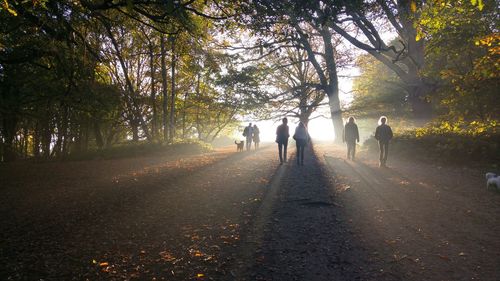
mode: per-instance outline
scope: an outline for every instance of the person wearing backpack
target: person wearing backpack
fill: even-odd
[[[293,138],[296,142],[296,146],[297,150],[296,155],[297,161],[297,165],[299,165],[303,166],[304,164],[304,151],[305,147],[309,141],[310,137],[307,128],[303,122],[299,122],[299,124],[296,128],[294,133]]]

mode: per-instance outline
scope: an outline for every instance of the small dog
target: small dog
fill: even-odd
[[[235,140],[235,144],[237,145],[237,152],[242,152],[244,147],[244,141],[240,141],[238,144]]]
[[[490,173],[486,173],[487,187],[487,189],[493,189],[497,191],[500,191],[500,176],[497,175],[493,173],[489,172]]]

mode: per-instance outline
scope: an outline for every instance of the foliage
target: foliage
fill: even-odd
[[[433,161],[448,163],[455,163],[470,164],[473,162],[479,162],[491,164],[500,162],[500,132],[498,131],[499,125],[498,121],[486,122],[448,122],[444,121],[428,125],[427,127],[404,131],[396,133],[394,138],[391,142],[391,153],[406,157],[418,158],[422,160]],[[363,145],[373,152],[378,150],[376,141],[370,137]]]
[[[427,41],[427,52],[428,64],[424,70],[427,75],[439,79],[435,97],[441,113],[450,119],[457,120],[461,119],[486,121],[491,120],[498,120],[500,109],[497,99],[498,89],[500,85],[500,52],[498,46],[500,39],[497,29],[499,23],[497,13],[496,1],[484,1],[484,7],[480,10],[467,1],[441,1],[441,4],[429,4],[423,7],[419,25],[423,34]]]
[[[235,116],[242,111],[237,101],[228,91],[220,90],[217,79],[230,62],[224,54],[213,49],[211,42],[218,27],[213,23],[222,19],[221,10],[234,11],[228,3],[219,0],[217,7],[206,1],[167,1],[160,3],[156,1],[115,1],[111,2],[69,1],[1,1],[0,18],[0,161],[29,157],[66,158],[71,154],[80,155],[94,148],[109,150],[116,144],[129,141],[157,143],[168,139],[161,137],[160,131],[168,132],[172,136],[179,131],[184,139],[198,138],[209,141],[236,122]],[[160,48],[163,36],[161,32],[169,34],[166,48]]]
[[[403,84],[394,72],[386,66],[368,54],[363,54],[358,57],[356,61],[356,65],[360,70],[360,74],[353,79],[353,100],[348,109],[348,112],[359,117],[378,117],[382,114],[394,116],[408,117],[410,110],[410,106],[408,103],[408,93]]]

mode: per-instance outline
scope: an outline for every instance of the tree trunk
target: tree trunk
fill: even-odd
[[[151,43],[149,47],[150,63],[151,88],[150,99],[153,117],[152,115],[152,129],[151,136],[154,142],[155,139],[156,141],[157,129],[157,115],[156,102],[155,75],[154,53],[154,49],[152,43]]]
[[[4,155],[3,157],[3,161],[8,162],[16,160],[16,155],[14,145],[14,141],[17,123],[18,122],[16,114],[6,114],[2,120],[3,121],[2,130],[2,135],[4,136],[3,151]]]
[[[94,131],[94,133],[97,147],[99,148],[97,149],[102,149],[104,145],[104,142],[103,137],[101,131],[101,129],[98,121],[94,121],[94,127],[93,125]]]
[[[170,129],[169,140],[171,143],[174,141],[175,133],[175,102],[176,96],[175,71],[176,65],[175,44],[175,37],[171,36],[170,38],[171,42],[171,50],[172,54],[171,61],[171,91],[170,108],[169,125]]]
[[[33,145],[33,155],[35,158],[39,158],[40,156],[40,128],[39,121],[36,121],[35,130],[34,128]]]
[[[166,57],[165,37],[162,33],[161,38],[161,59],[162,79],[162,83],[163,113],[163,119],[162,117],[163,125],[163,138],[164,142],[168,142],[168,93],[167,84],[168,86],[167,80]]]
[[[332,123],[334,128],[335,138],[335,142],[337,143],[341,143],[342,141],[342,136],[343,124],[342,113],[340,105],[338,94],[336,95],[329,96],[329,104]]]
[[[342,143],[342,135],[343,125],[342,114],[339,97],[338,76],[337,74],[336,63],[334,55],[335,50],[332,44],[332,36],[329,29],[324,26],[321,30],[325,48],[325,62],[327,67],[328,73],[328,84],[326,87],[326,91],[329,101],[330,112],[333,125],[334,126],[335,140],[336,143]]]
[[[139,140],[139,124],[138,120],[134,119],[130,121],[130,125],[132,132],[132,138],[133,142],[138,142]]]

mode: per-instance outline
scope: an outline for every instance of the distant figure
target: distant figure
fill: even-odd
[[[246,149],[248,152],[251,148],[251,145],[253,137],[253,130],[252,123],[249,123],[249,126],[245,127],[243,134],[246,138]]]
[[[304,161],[304,149],[310,138],[306,127],[303,122],[300,122],[298,126],[296,128],[293,137],[296,142],[297,153],[297,165],[302,165],[303,167]]]
[[[359,132],[358,127],[355,121],[354,117],[350,116],[352,117],[349,117],[348,121],[345,125],[343,133],[343,142],[347,144],[347,159],[351,159],[354,161],[355,157],[356,147],[356,142],[360,143],[359,142]]]
[[[253,127],[253,138],[255,149],[257,149],[259,148],[260,138],[260,132],[256,124]]]
[[[276,134],[276,141],[278,144],[279,156],[280,160],[280,164],[287,161],[287,149],[289,134],[289,128],[287,124],[288,122],[287,118],[283,118],[282,120],[282,124],[277,127]]]
[[[387,119],[387,117],[383,116],[381,116],[379,121],[379,125],[376,129],[375,135],[375,139],[378,140],[379,144],[380,152],[380,162],[379,166],[382,167],[386,167],[386,164],[388,156],[389,141],[393,138],[393,133],[390,126],[386,125]]]

